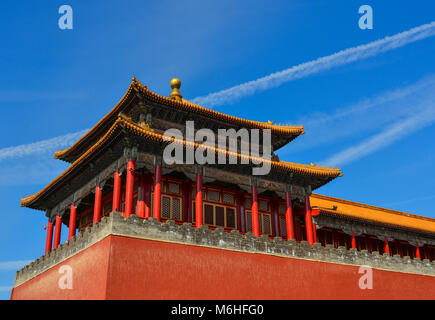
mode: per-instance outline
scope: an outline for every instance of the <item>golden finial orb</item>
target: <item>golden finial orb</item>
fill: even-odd
[[[181,85],[181,80],[177,78],[173,78],[170,83],[170,85],[172,89],[176,88],[180,89]]]
[[[182,96],[179,90],[181,86],[181,80],[177,78],[173,78],[170,83],[170,85],[172,89],[172,91],[170,95],[170,98],[176,100],[182,100]]]

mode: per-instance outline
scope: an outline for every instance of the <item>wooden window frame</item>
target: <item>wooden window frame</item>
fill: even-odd
[[[169,209],[170,217],[164,217],[162,216],[163,206],[161,205],[160,215],[160,218],[163,220],[172,220],[180,222],[184,221],[183,220],[183,214],[182,210],[183,206],[183,201],[182,196],[177,196],[170,194],[162,194],[161,197],[161,203],[162,205],[163,201],[163,197],[171,198],[170,199],[170,207]],[[178,199],[180,202],[180,217],[179,219],[175,219],[173,216],[173,199]]]
[[[237,210],[236,206],[224,204],[222,203],[211,202],[207,201],[208,202],[203,202],[203,208],[202,212],[204,225],[215,228],[222,227],[225,229],[236,230],[238,230],[238,223]],[[224,207],[224,226],[220,226],[216,225],[216,207],[220,206],[219,207]],[[205,220],[205,205],[209,205],[213,207],[213,224],[208,224],[204,222]],[[235,226],[233,227],[228,226],[227,211],[228,208],[234,210],[234,216]],[[196,223],[196,216],[194,208],[195,208],[195,202],[193,199],[192,204],[192,223]]]
[[[272,235],[273,234],[272,223],[272,213],[266,212],[261,212],[259,211],[258,213],[260,225],[260,234]],[[270,217],[269,221],[270,227],[270,233],[265,233],[263,223],[264,225],[263,215],[269,215]],[[249,213],[250,216],[251,214],[251,220],[252,220],[252,211],[250,208],[249,210],[245,210],[245,216],[247,219]],[[247,220],[246,222],[246,227],[247,225]],[[251,225],[252,225],[252,221],[251,221]],[[252,226],[250,227],[252,228]]]

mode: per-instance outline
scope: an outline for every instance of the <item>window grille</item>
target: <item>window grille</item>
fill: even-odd
[[[223,193],[223,202],[225,203],[234,204],[235,200],[234,202],[234,195],[232,194],[227,193]]]
[[[168,196],[164,196],[162,197],[161,210],[161,217],[165,219],[169,219],[171,216],[170,208],[171,204],[171,198],[167,197]]]
[[[267,214],[262,214],[262,233],[266,234],[270,234],[272,233],[271,226],[271,215]]]
[[[178,197],[170,196],[166,195],[162,195],[161,202],[161,218],[166,219],[182,220],[182,200]]]
[[[176,198],[172,198],[172,215],[173,219],[177,220],[181,220],[181,199]]]

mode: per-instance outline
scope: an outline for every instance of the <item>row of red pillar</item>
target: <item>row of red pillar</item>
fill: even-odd
[[[139,183],[138,190],[139,195],[138,199],[137,214],[144,219],[150,217],[150,197],[151,193],[149,179],[151,178],[147,175],[142,175]],[[125,198],[125,205],[124,216],[128,218],[133,212],[134,181],[135,177],[135,160],[129,159],[127,163]],[[53,223],[49,220],[47,227],[47,235],[45,253],[51,252],[52,246],[55,250],[60,244],[61,226],[61,218],[57,214],[54,229],[54,239],[53,243]],[[155,171],[154,200],[153,217],[160,220],[160,214],[161,178],[162,176],[161,165],[155,165]],[[112,211],[120,211],[121,189],[121,179],[118,169],[114,174],[114,183],[113,192]],[[97,223],[101,221],[102,203],[102,187],[97,183],[95,190],[95,194],[93,218],[93,223]],[[70,211],[69,234],[68,241],[75,235],[76,225],[76,207],[73,202]]]
[[[151,195],[150,184],[151,177],[147,175],[143,175],[139,178],[137,213],[140,218],[150,218],[150,199]],[[124,217],[128,218],[133,212],[133,203],[135,172],[135,160],[130,159],[127,164]],[[161,198],[162,168],[160,164],[156,164],[154,176],[154,190],[153,209],[152,216],[160,222]],[[203,225],[202,186],[202,173],[196,173],[196,193],[195,197],[196,207],[196,227],[199,228]],[[258,195],[256,185],[251,185],[252,205],[251,209],[252,221],[252,227],[253,233],[256,237],[260,237],[260,232],[258,208]],[[307,241],[312,245],[316,240],[316,235],[315,228],[312,221],[310,201],[308,194],[305,197],[305,217]],[[285,194],[286,202],[286,212],[287,240],[291,239],[295,239],[294,224],[294,220],[291,201],[291,194],[288,190]],[[114,179],[112,211],[120,211],[121,178],[117,169],[114,174]],[[102,202],[102,187],[97,183],[95,190],[94,210],[93,217],[93,223],[97,223],[101,220]],[[75,203],[71,204],[68,241],[75,235],[76,225],[76,208]],[[60,242],[61,226],[61,220],[60,215],[56,216],[55,232],[53,248],[57,248]],[[47,228],[46,254],[51,250],[52,244],[53,224],[49,221]]]
[[[152,178],[147,175],[143,175],[139,181],[137,212],[138,216],[142,218],[150,218],[150,197],[151,193],[149,180]],[[125,193],[125,208],[124,215],[127,219],[133,212],[133,202],[135,171],[135,160],[131,159],[127,164],[126,188]],[[154,182],[153,217],[160,221],[161,199],[162,167],[158,163],[155,167]],[[202,186],[202,174],[196,173],[196,193],[195,197],[196,209],[195,213],[196,217],[196,227],[199,228],[203,225]],[[256,237],[260,237],[260,231],[258,209],[258,194],[256,185],[251,185],[252,203],[251,211],[252,217],[252,227],[253,233]],[[286,192],[286,215],[287,239],[295,239],[294,224],[290,192]],[[315,240],[315,230],[312,223],[310,202],[309,201],[309,196],[305,196],[305,216],[307,235],[307,241],[312,245]],[[114,177],[112,211],[120,211],[121,178],[118,170],[115,170]],[[97,223],[101,220],[102,198],[102,190],[99,184],[96,184],[93,219],[93,223]],[[76,223],[76,209],[75,204],[71,204],[68,241],[75,235]],[[60,242],[61,224],[60,216],[56,216],[55,234],[53,248],[57,248]],[[47,229],[46,254],[51,250],[52,243],[53,225],[49,220]]]
[[[390,254],[390,251],[388,238],[386,235],[384,238],[384,253]],[[356,238],[354,233],[352,230],[351,237],[351,248],[352,248],[356,249],[357,247]],[[421,258],[421,256],[418,241],[416,244],[416,258]],[[337,242],[339,241],[334,239],[334,244],[339,243]],[[337,233],[334,233],[334,237],[336,234]]]

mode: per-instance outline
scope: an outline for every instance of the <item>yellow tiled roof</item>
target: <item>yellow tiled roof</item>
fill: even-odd
[[[319,208],[323,212],[351,217],[371,221],[408,228],[416,229],[424,231],[435,232],[435,219],[430,218],[393,210],[355,202],[313,193],[310,198],[311,206]]]
[[[108,119],[116,114],[121,106],[131,94],[138,92],[153,101],[184,110],[207,116],[214,119],[220,120],[225,122],[242,126],[252,127],[262,129],[270,129],[273,133],[277,134],[297,136],[304,133],[303,126],[301,125],[296,126],[286,125],[278,125],[267,122],[254,121],[240,118],[215,111],[211,109],[200,106],[184,99],[178,100],[159,95],[150,90],[144,85],[138,81],[134,76],[133,79],[127,91],[122,98],[110,112],[106,114],[103,118],[80,139],[70,147],[62,151],[55,151],[55,158],[61,158],[65,156],[86,140],[91,134],[95,132],[98,127]]]

